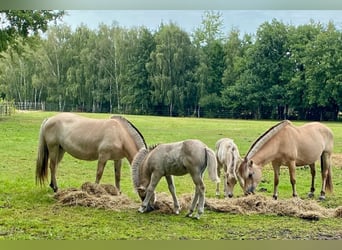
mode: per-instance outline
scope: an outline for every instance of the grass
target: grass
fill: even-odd
[[[10,117],[0,118],[0,137],[1,141],[0,154],[0,230],[0,239],[160,239],[310,239],[342,239],[341,219],[333,218],[307,221],[297,218],[268,215],[239,215],[206,211],[199,221],[185,218],[183,213],[179,216],[156,213],[139,214],[135,209],[117,212],[106,210],[81,207],[64,207],[57,205],[51,189],[47,186],[40,187],[35,185],[35,165],[39,128],[43,119],[54,114],[46,112],[19,112]],[[212,119],[158,117],[150,116],[128,116],[124,116],[132,121],[145,137],[146,143],[151,144],[176,141],[192,138],[200,139],[213,149],[217,140],[223,137],[233,138],[238,146],[242,156],[246,153],[253,141],[268,128],[276,123],[275,121],[259,121]],[[86,162],[65,155],[57,173],[59,188],[80,187],[85,181],[95,181],[96,162]],[[327,195],[327,200],[320,204],[326,207],[336,207],[342,205],[342,166],[337,162],[333,170],[334,194]],[[121,190],[131,198],[139,202],[138,195],[133,191],[129,163],[125,159],[122,173]],[[310,186],[310,173],[307,167],[297,169],[297,190],[300,197],[305,199]],[[291,187],[287,168],[282,168],[279,189],[279,199],[291,198]],[[335,147],[334,154],[338,157],[342,152],[342,129],[340,123],[328,122],[327,125],[333,130],[335,138]],[[193,185],[189,175],[175,178],[177,193],[193,193]],[[273,170],[267,165],[263,173],[263,182],[259,185],[267,190],[263,195],[272,196],[273,184]],[[114,183],[112,163],[108,162],[101,183]],[[214,197],[215,187],[205,175],[206,197]],[[163,179],[157,187],[157,192],[168,192],[166,184]],[[82,114],[89,117],[108,118],[109,114]],[[317,168],[316,189],[318,191],[321,184],[319,167]],[[242,195],[240,187],[235,187],[236,195]],[[294,122],[297,126],[305,122]]]

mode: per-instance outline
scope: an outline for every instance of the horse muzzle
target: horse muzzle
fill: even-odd
[[[245,196],[253,194],[254,196],[255,192],[254,193],[255,189],[254,187],[251,187],[249,188],[245,191],[245,195],[247,195]]]

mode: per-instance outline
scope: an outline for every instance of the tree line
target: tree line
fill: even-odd
[[[15,46],[10,46],[0,54],[0,98],[37,105],[43,103],[48,110],[122,113],[179,116],[219,117],[255,119],[294,119],[317,120],[337,120],[342,101],[342,32],[331,22],[324,24],[312,21],[306,24],[297,26],[286,24],[276,19],[261,24],[255,34],[240,34],[239,30],[234,28],[225,33],[221,13],[212,11],[204,11],[201,25],[189,34],[174,22],[162,23],[154,32],[143,26],[131,28],[122,27],[114,21],[112,25],[101,24],[94,30],[82,24],[73,31],[66,25],[50,25],[46,33],[31,35],[29,42],[16,37]]]

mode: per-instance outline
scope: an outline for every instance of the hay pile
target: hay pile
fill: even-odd
[[[98,184],[87,182],[82,185],[80,190],[75,188],[71,188],[64,190],[59,191],[53,196],[58,202],[60,204],[70,206],[80,206],[96,208],[108,209],[118,211],[125,209],[138,208],[137,204],[132,202],[127,196],[120,194],[117,189],[113,185],[105,184]]]
[[[342,206],[335,209],[330,209],[320,206],[319,203],[313,200],[303,200],[298,198],[279,200],[273,200],[272,198],[261,195],[251,195],[251,196],[229,199],[206,198],[205,209],[217,212],[223,212],[237,214],[273,214],[283,216],[297,217],[310,220],[318,220],[322,218],[337,217],[342,218]],[[106,184],[97,184],[86,182],[78,189],[72,188],[60,191],[54,195],[59,204],[70,206],[82,206],[96,208],[107,209],[117,211],[123,211],[127,209],[138,209],[141,203],[134,201],[125,195],[119,193],[114,186]],[[158,193],[155,208],[157,213],[169,214],[173,214],[173,202],[170,193]],[[192,195],[190,194],[178,195],[181,211],[187,211],[191,205]]]
[[[299,217],[300,218],[310,220],[318,220],[321,218],[338,217],[342,217],[342,206],[335,209],[331,209],[325,208],[319,205],[316,201],[312,200],[303,200],[299,198],[286,199],[282,200],[274,200],[273,198],[260,195],[250,195],[250,196],[233,199],[226,199],[222,200],[216,199],[206,199],[206,205],[207,209],[214,211],[221,212],[227,212],[239,214],[273,214],[281,216]]]

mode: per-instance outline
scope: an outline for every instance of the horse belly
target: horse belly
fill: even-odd
[[[166,164],[164,168],[165,175],[171,175],[180,176],[184,175],[188,173],[187,169],[179,162],[177,160],[165,159],[165,162]]]
[[[64,150],[69,154],[75,158],[82,160],[93,161],[98,159],[99,157],[98,150],[93,148],[88,148],[90,147],[85,148],[81,146],[73,145],[73,147],[63,147]]]

